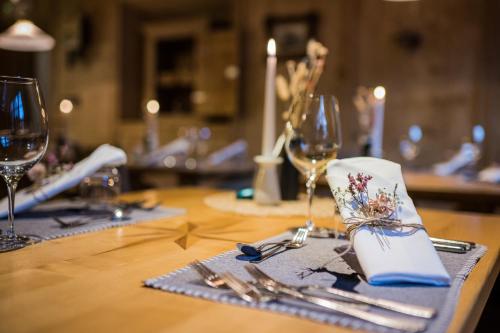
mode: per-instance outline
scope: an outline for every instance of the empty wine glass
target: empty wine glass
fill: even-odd
[[[306,177],[306,184],[308,200],[308,219],[306,223],[309,230],[314,229],[314,224],[312,220],[312,202],[317,179],[323,174],[329,161],[335,159],[338,151],[341,145],[341,134],[339,112],[338,104],[335,97],[326,95],[311,95],[302,97],[293,107],[289,123],[287,123],[285,148],[288,156],[293,165]]]
[[[16,234],[14,228],[14,208],[15,192],[18,182],[25,173],[42,158],[46,150],[48,142],[48,119],[37,80],[32,78],[0,76],[0,174],[7,184],[8,196],[8,217],[9,227],[0,238],[0,252],[21,248],[32,242],[30,237]]]

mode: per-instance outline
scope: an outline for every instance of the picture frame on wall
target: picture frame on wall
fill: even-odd
[[[274,38],[276,42],[279,57],[288,60],[298,60],[305,56],[307,43],[312,38],[317,38],[318,15],[315,13],[310,13],[305,15],[291,16],[271,16],[266,19],[266,29],[268,38]]]

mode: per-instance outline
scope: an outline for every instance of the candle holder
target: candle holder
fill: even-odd
[[[258,167],[254,182],[254,201],[259,204],[264,205],[278,205],[281,201],[281,196],[278,173],[277,172],[277,166],[283,162],[283,158],[279,157],[259,155],[260,156],[255,156],[254,161],[257,163]]]

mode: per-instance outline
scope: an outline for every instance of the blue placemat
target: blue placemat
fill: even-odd
[[[372,286],[365,281],[354,253],[350,253],[343,258],[328,265],[326,269],[318,269],[334,255],[335,251],[347,244],[345,240],[309,238],[305,247],[288,251],[258,264],[259,268],[280,281],[294,285],[313,285],[332,286],[366,295],[435,308],[439,311],[436,317],[428,321],[427,332],[445,332],[451,320],[462,285],[468,275],[482,255],[486,252],[486,247],[480,245],[465,254],[439,252],[442,261],[453,279],[450,287],[437,287],[411,284],[388,286]],[[261,309],[306,318],[324,323],[379,332],[395,332],[395,330],[379,326],[338,313],[325,311],[316,307],[305,307],[293,301],[276,301],[258,304],[248,304],[227,290],[207,287],[196,272],[189,266],[170,273],[145,281],[146,286],[169,292],[178,293],[219,302]],[[228,271],[245,280],[252,280],[243,267],[247,262],[236,259],[240,252],[233,250],[203,261],[208,266],[218,272]],[[271,239],[278,240],[292,237],[291,233],[287,232]],[[378,311],[398,316],[398,314],[375,308],[371,311]]]
[[[185,209],[179,208],[170,208],[159,206],[151,210],[133,209],[127,217],[127,219],[116,221],[112,221],[109,217],[109,211],[101,207],[95,206],[89,206],[84,203],[67,200],[58,200],[41,204],[28,212],[16,214],[14,224],[16,233],[35,236],[43,240],[48,240],[107,229],[114,227],[119,227],[133,224],[182,215],[185,214]],[[89,222],[79,226],[69,227],[64,228],[53,219],[57,217],[65,221],[70,222],[79,219],[84,219]],[[0,221],[0,229],[3,231],[7,229],[8,223],[5,218]]]

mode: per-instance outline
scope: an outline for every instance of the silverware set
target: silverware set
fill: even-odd
[[[307,238],[308,234],[308,228],[299,228],[291,240],[287,240],[279,242],[271,243],[267,243],[262,245],[257,248],[253,248],[251,245],[243,244],[237,244],[237,246],[242,252],[255,258],[249,261],[255,263],[259,263],[277,254],[282,253],[288,250],[293,249],[297,249],[305,246],[305,242]]]
[[[476,243],[467,241],[445,239],[433,237],[430,238],[436,250],[446,252],[461,253],[465,253],[471,250],[476,247]],[[326,228],[315,228],[314,230],[310,231],[308,236],[314,238],[333,238],[337,235],[344,238],[346,234],[338,232],[336,233],[334,229]]]
[[[242,299],[250,303],[262,303],[291,299],[313,305],[360,319],[382,326],[412,332],[420,332],[426,328],[426,320],[392,316],[379,313],[369,312],[366,306],[372,306],[407,315],[427,319],[436,316],[436,309],[415,305],[411,305],[398,302],[361,295],[335,288],[329,288],[314,286],[304,286],[298,287],[285,284],[271,277],[256,266],[249,264],[245,266],[246,271],[256,280],[251,282],[244,281],[227,272],[220,274],[215,272],[199,261],[194,261],[191,265],[202,278],[207,285],[214,288],[229,288]],[[329,297],[313,295],[307,291],[321,291]],[[337,298],[341,297],[342,301]]]
[[[109,206],[109,210],[101,214],[96,214],[79,218],[69,220],[63,219],[59,217],[53,217],[53,220],[62,228],[72,228],[84,225],[96,220],[121,221],[130,219],[130,215],[134,209],[146,211],[151,211],[160,205],[160,202],[157,202],[152,205],[146,205],[144,201],[135,201],[131,202],[120,202],[117,204]]]

